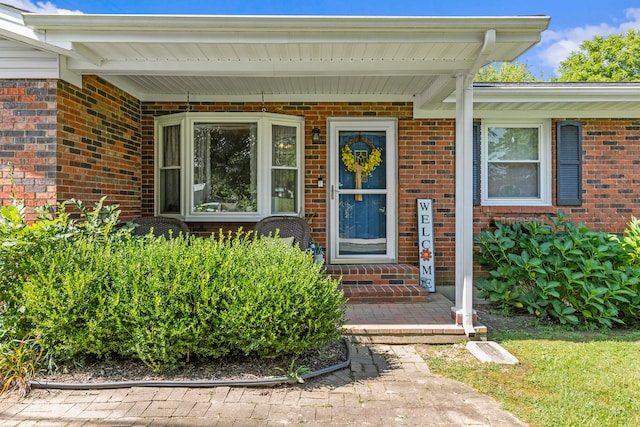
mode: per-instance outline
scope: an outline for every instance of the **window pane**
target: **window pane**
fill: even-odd
[[[386,196],[381,194],[366,194],[362,196],[362,201],[357,201],[354,194],[340,194],[339,199],[339,250],[339,255],[366,255],[387,254],[386,212]]]
[[[281,166],[296,167],[296,128],[287,126],[275,125],[272,128],[272,150],[273,166]]]
[[[488,161],[532,160],[539,160],[539,143],[538,128],[502,128],[490,127],[487,132],[488,148]]]
[[[175,125],[171,126],[167,126],[163,128],[163,139],[162,143],[163,157],[163,167],[175,167],[180,166],[180,125]]]
[[[272,172],[272,212],[274,213],[297,212],[297,171],[288,169],[274,169]]]
[[[160,213],[167,214],[180,214],[180,169],[166,169],[160,171],[160,177],[161,181],[160,186]]]
[[[194,128],[193,189],[194,211],[199,212],[222,212],[226,211],[241,212],[257,212],[257,123],[195,123]]]
[[[490,163],[488,166],[488,194],[490,198],[537,198],[541,197],[539,184],[540,180],[540,169],[539,164],[507,163]]]

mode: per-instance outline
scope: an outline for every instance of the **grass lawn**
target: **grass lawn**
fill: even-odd
[[[461,345],[433,346],[421,346],[419,350],[433,372],[468,384],[501,402],[504,408],[531,426],[599,426],[640,426],[640,331],[617,331],[595,332],[568,331],[548,326],[540,326],[526,331],[500,330],[490,332],[488,339],[497,342],[519,359],[520,364],[515,366],[484,364],[478,360]]]

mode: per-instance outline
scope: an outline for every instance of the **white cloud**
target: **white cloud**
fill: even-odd
[[[562,60],[566,59],[571,52],[579,50],[580,46],[584,41],[592,39],[595,35],[606,36],[613,34],[624,33],[633,28],[640,29],[640,8],[628,9],[625,12],[626,20],[616,26],[605,23],[556,31],[547,31],[542,34],[542,39],[537,56],[541,63],[556,70]]]
[[[13,7],[30,12],[42,13],[61,14],[82,14],[82,12],[78,10],[73,11],[71,10],[59,8],[54,4],[49,1],[44,2],[40,1],[33,2],[28,0],[0,0],[0,2]]]

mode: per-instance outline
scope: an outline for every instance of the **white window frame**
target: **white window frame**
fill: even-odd
[[[269,113],[221,113],[189,112],[155,117],[155,178],[154,182],[155,214],[160,215],[177,217],[187,221],[208,222],[248,222],[257,221],[272,214],[271,180],[272,158],[271,140],[272,136],[272,124],[296,127],[296,159],[298,172],[296,197],[298,204],[296,212],[276,213],[281,215],[301,216],[304,212],[304,118],[300,117]],[[193,208],[193,131],[195,123],[235,123],[256,123],[258,143],[257,150],[257,212],[196,212]],[[161,136],[163,127],[177,124],[181,125],[181,167],[181,214],[169,215],[160,213],[160,158],[162,154],[161,146],[162,142]]]
[[[482,134],[481,139],[482,143],[481,154],[481,192],[482,196],[481,201],[482,205],[489,206],[551,206],[551,190],[552,186],[551,167],[551,125],[550,120],[541,120],[529,121],[525,120],[513,121],[506,121],[482,121]],[[536,198],[522,197],[510,197],[490,198],[488,190],[488,151],[488,128],[537,128],[539,138],[538,142],[539,156],[539,179],[540,197]]]

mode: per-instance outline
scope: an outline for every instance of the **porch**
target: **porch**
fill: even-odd
[[[434,344],[447,344],[468,341],[462,324],[456,324],[452,310],[453,303],[443,295],[436,292],[428,294],[428,302],[406,303],[347,303],[345,334],[357,342],[377,344],[415,344],[419,343]],[[475,339],[485,339],[487,331],[486,326],[475,325],[476,332]]]

